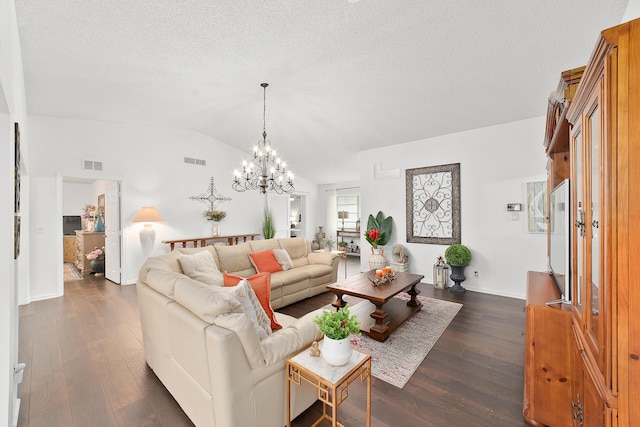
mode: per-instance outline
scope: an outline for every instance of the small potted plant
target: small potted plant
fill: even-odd
[[[219,222],[223,220],[227,215],[225,211],[211,210],[206,210],[204,215],[208,220],[212,221],[212,235],[217,236],[220,234],[219,229]]]
[[[392,234],[392,216],[386,217],[380,210],[375,217],[370,214],[368,218],[367,226],[367,230],[363,235],[372,247],[372,254],[369,259],[369,265],[370,269],[378,269],[384,267],[386,264],[386,260],[384,256],[384,248],[383,246],[387,244]]]
[[[262,229],[264,238],[269,239],[274,238],[276,233],[274,216],[270,210],[265,208],[263,214],[263,224]]]
[[[323,246],[327,252],[331,251],[335,245],[335,241],[330,237],[326,237],[323,241]]]
[[[322,350],[322,357],[330,364],[336,366],[341,366],[348,362],[351,356],[352,352],[351,344],[349,338],[350,334],[360,335],[360,329],[361,323],[355,314],[351,314],[347,305],[335,311],[331,310],[324,310],[321,315],[317,316],[314,320],[320,332],[324,334],[324,338]]]
[[[339,251],[346,251],[346,249],[348,245],[348,243],[344,241],[341,241],[337,243]]]
[[[466,279],[464,272],[465,267],[471,262],[472,258],[470,250],[465,246],[461,244],[453,244],[446,249],[445,254],[445,258],[447,262],[451,267],[452,272],[450,277],[456,284],[450,288],[450,292],[459,293],[463,293],[467,290],[459,284]]]

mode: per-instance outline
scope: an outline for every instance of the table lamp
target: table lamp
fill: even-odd
[[[153,221],[154,222],[164,221],[164,219],[160,214],[155,207],[143,207],[136,215],[131,222],[141,222],[145,224],[139,235],[140,241],[143,247],[145,247],[153,245],[155,238],[155,231],[152,226]]]
[[[348,218],[349,216],[349,212],[347,211],[338,211],[338,218],[342,220],[342,230],[344,230],[344,220]]]

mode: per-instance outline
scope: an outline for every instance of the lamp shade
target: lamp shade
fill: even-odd
[[[338,211],[338,218],[341,219],[347,219],[349,216],[349,212],[347,211]]]
[[[155,222],[164,221],[164,219],[155,207],[143,207],[136,215],[132,221],[133,222]]]

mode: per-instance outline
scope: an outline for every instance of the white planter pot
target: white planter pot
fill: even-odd
[[[331,365],[336,366],[342,366],[348,362],[352,353],[352,349],[349,337],[339,340],[332,339],[325,336],[323,342],[321,353],[322,357]]]

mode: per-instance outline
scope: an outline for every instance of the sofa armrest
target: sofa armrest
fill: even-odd
[[[307,314],[288,327],[277,331],[260,341],[250,319],[243,313],[227,313],[219,316],[213,321],[216,325],[236,332],[244,349],[245,354],[252,368],[269,366],[281,361],[303,349],[314,341],[321,339],[321,335],[313,320],[322,310],[317,310]]]
[[[334,261],[338,256],[338,254],[330,252],[310,252],[308,255],[308,260],[310,264],[322,264],[332,266]]]

